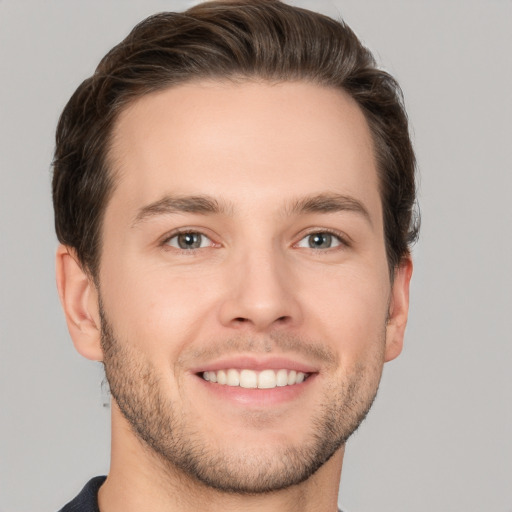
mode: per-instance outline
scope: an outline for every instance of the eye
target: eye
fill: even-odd
[[[308,235],[299,241],[296,246],[298,247],[316,249],[328,249],[336,247],[343,245],[343,241],[337,236],[328,232],[316,232]]]
[[[183,232],[175,235],[169,238],[165,243],[170,246],[178,249],[185,250],[190,250],[203,248],[207,247],[211,247],[213,243],[208,237],[201,233],[197,232]]]

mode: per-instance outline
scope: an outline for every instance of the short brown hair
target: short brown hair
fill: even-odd
[[[276,0],[239,0],[202,3],[182,13],[166,12],[149,17],[134,28],[129,35],[102,59],[93,75],[80,85],[67,104],[60,118],[57,130],[53,182],[53,194],[56,232],[60,242],[74,248],[84,269],[96,278],[99,269],[102,218],[116,181],[108,169],[108,156],[114,122],[127,104],[148,93],[198,79],[225,79],[239,80],[255,78],[273,81],[291,81],[302,80],[344,90],[357,102],[365,116],[372,134],[379,175],[388,263],[391,271],[409,254],[410,244],[417,238],[418,224],[415,214],[415,158],[409,135],[407,118],[399,85],[389,74],[377,68],[373,57],[347,25],[317,13],[284,4]]]

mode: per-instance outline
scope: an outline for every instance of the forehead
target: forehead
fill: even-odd
[[[147,95],[137,100],[122,112],[114,128],[110,157],[116,177],[116,187],[109,208],[135,211],[167,194],[180,195],[208,194],[232,204],[247,207],[261,205],[270,208],[288,199],[310,194],[330,192],[353,196],[371,207],[381,208],[372,140],[365,118],[357,104],[343,91],[303,82],[286,82],[274,84],[250,81],[241,83],[205,81],[185,84]]]

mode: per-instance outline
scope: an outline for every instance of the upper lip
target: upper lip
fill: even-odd
[[[218,359],[190,369],[190,372],[195,374],[207,371],[214,371],[230,369],[248,369],[256,371],[261,371],[267,369],[277,370],[282,369],[294,370],[298,372],[309,373],[315,373],[319,371],[318,367],[292,358],[280,356],[268,356],[260,357],[253,355],[240,355],[236,356],[229,356]]]

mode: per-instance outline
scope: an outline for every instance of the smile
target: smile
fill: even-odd
[[[210,371],[206,371],[199,374],[204,380],[226,386],[247,388],[270,389],[278,387],[292,386],[301,383],[308,378],[309,374],[302,372],[293,370],[281,369],[277,370],[269,369],[258,371],[247,369],[225,369],[227,370]]]

